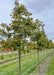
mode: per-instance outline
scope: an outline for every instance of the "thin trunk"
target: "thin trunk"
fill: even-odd
[[[19,50],[19,75],[21,75],[21,54]]]
[[[26,61],[27,59],[27,51],[26,53]]]
[[[43,56],[45,59],[45,50],[43,50]]]
[[[46,49],[45,51],[45,59],[46,57]]]
[[[17,51],[16,53],[16,65],[17,63]]]
[[[32,51],[32,60],[33,58],[33,49]]]
[[[40,74],[40,70],[39,59],[39,50],[38,53],[38,70]]]

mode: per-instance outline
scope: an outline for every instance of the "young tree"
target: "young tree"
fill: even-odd
[[[18,47],[19,57],[19,75],[21,75],[21,51],[25,50],[24,49],[24,47],[26,40],[26,38],[31,35],[32,31],[31,33],[32,25],[32,18],[29,16],[33,14],[29,13],[25,6],[22,4],[18,4],[20,3],[16,0],[14,4],[15,4],[15,8],[14,6],[11,16],[12,17],[12,21],[10,25],[11,27],[13,32],[11,33],[15,35],[11,35],[13,36],[12,41],[13,43],[14,41],[14,48],[15,46],[17,50]]]
[[[40,73],[39,61],[39,54],[40,46],[38,42],[40,38],[40,40],[41,40],[40,37],[42,37],[40,36],[46,37],[44,30],[44,26],[43,22],[42,22],[37,19],[33,25],[33,33],[30,38],[32,42],[33,41],[35,43],[37,43],[37,47],[36,48],[38,52],[37,51],[38,55],[38,67]],[[42,43],[42,41],[41,41],[40,45]],[[42,45],[44,44],[41,45],[43,47]]]

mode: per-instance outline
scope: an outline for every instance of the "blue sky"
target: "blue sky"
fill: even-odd
[[[43,22],[45,25],[45,31],[49,39],[52,39],[54,42],[54,35],[53,37],[54,33],[54,0],[19,0],[19,2],[24,4],[29,11],[33,13],[32,17],[35,19],[39,19],[39,20],[43,21]],[[14,1],[16,0],[0,0],[0,25],[1,23],[5,23],[9,24],[11,21],[10,13],[11,13],[14,6]]]

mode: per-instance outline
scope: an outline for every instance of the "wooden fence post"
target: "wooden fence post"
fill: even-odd
[[[38,70],[40,74],[40,70],[39,59],[39,51],[37,52],[38,56]]]

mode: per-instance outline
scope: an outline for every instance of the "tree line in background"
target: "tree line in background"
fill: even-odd
[[[42,23],[44,22],[38,20],[37,18],[34,23],[34,19],[31,17],[32,13],[28,12],[28,11],[24,5],[22,4],[18,4],[20,3],[16,0],[15,1],[14,5],[15,3],[15,7],[13,9],[11,15],[10,13],[11,19],[11,23],[8,25],[5,23],[0,24],[1,28],[0,26],[0,33],[1,37],[0,40],[0,44],[1,50],[5,49],[9,50],[7,49],[11,49],[18,50],[19,54],[19,75],[21,75],[20,70],[21,72],[20,67],[21,66],[20,63],[21,63],[20,59],[21,51],[26,52],[28,50],[34,49],[32,50],[37,49],[38,51],[47,48],[45,49],[54,48],[54,43],[53,45],[52,40],[49,40],[46,35],[44,31],[44,26],[46,25]],[[30,38],[30,42],[27,41],[26,38]],[[6,39],[3,39],[4,38]]]

